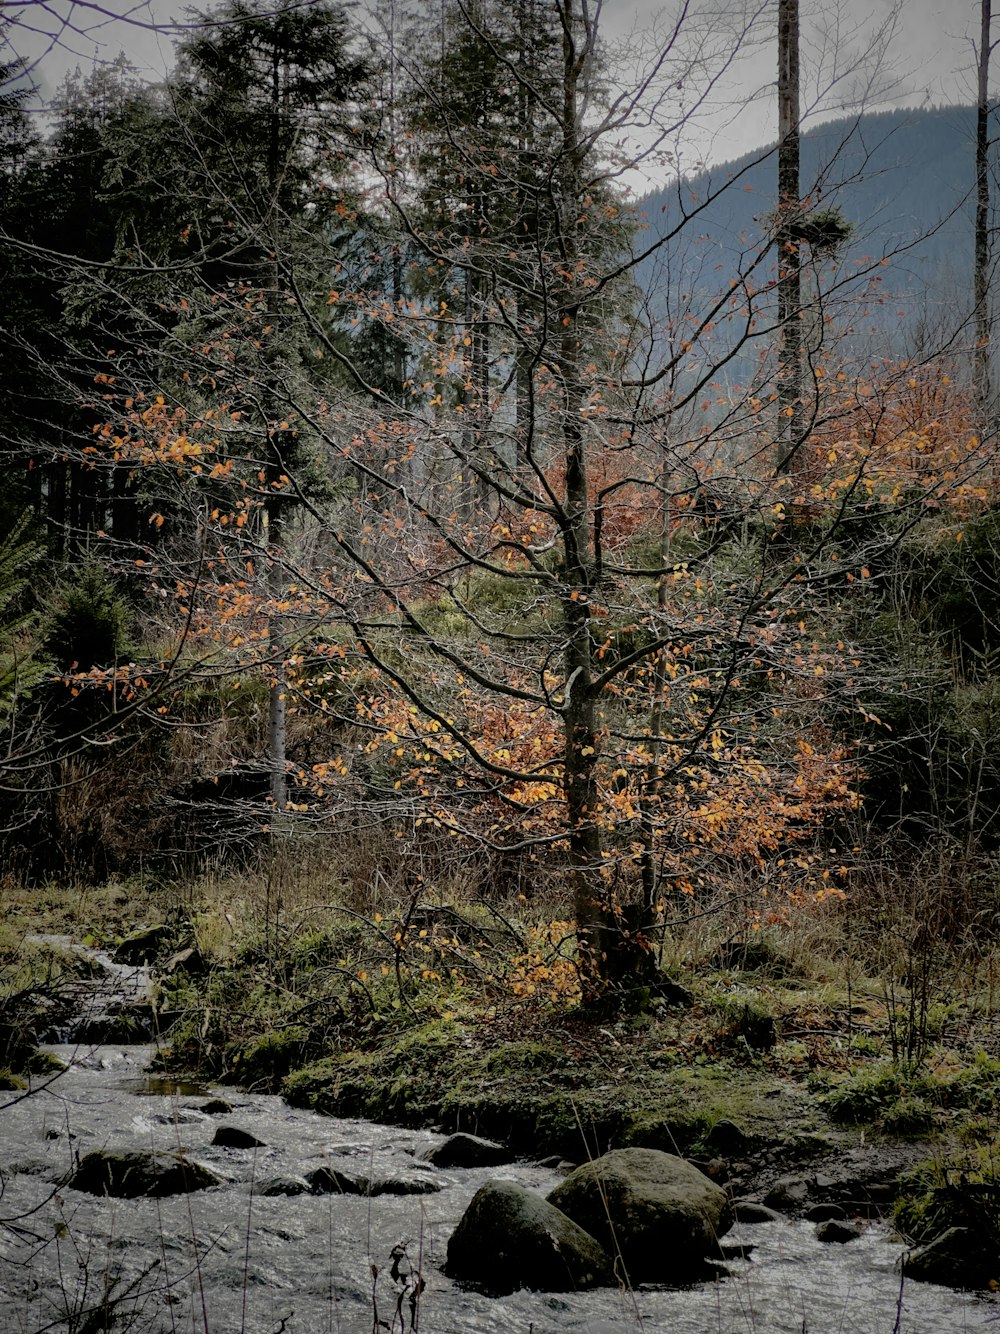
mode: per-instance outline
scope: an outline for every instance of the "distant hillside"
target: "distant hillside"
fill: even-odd
[[[927,337],[935,341],[946,327],[952,333],[972,307],[975,109],[961,105],[923,110],[900,110],[829,122],[803,135],[801,187],[822,207],[838,207],[855,229],[838,268],[842,277],[863,266],[865,259],[890,257],[878,276],[879,302],[864,303],[866,333],[891,336],[894,351]],[[771,147],[685,180],[665,193],[649,195],[637,204],[648,225],[647,241],[667,235],[684,212],[710,200],[670,249],[670,288],[708,294],[721,278],[729,279],[740,256],[760,244],[776,201],[776,151]],[[647,262],[642,271],[643,287],[665,301],[667,267],[662,258]]]

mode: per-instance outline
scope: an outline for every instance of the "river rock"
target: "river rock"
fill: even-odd
[[[442,1184],[431,1175],[412,1173],[371,1180],[368,1184],[368,1192],[371,1196],[386,1195],[422,1195],[440,1192]]]
[[[795,1212],[802,1208],[808,1198],[813,1183],[810,1179],[799,1176],[788,1176],[778,1179],[764,1196],[764,1204],[783,1213]]]
[[[277,1177],[264,1180],[254,1187],[254,1194],[265,1197],[296,1196],[303,1194],[310,1193],[310,1185],[305,1179],[298,1177]]]
[[[804,1220],[818,1223],[823,1223],[830,1220],[842,1220],[846,1218],[845,1210],[839,1205],[834,1203],[820,1203],[807,1207],[801,1215]]]
[[[127,1045],[151,1039],[156,1032],[156,1017],[152,1005],[146,1002],[114,1002],[101,1012],[87,1013],[68,1025],[65,1037],[72,1042],[89,1046],[119,1044]]]
[[[816,1232],[816,1236],[819,1241],[830,1243],[846,1243],[858,1239],[863,1231],[859,1225],[847,1220],[836,1218],[831,1218],[818,1225]]]
[[[153,961],[163,948],[171,933],[171,928],[164,924],[141,928],[124,937],[116,949],[112,957],[114,963],[126,965],[139,965]]]
[[[487,1182],[475,1195],[448,1243],[447,1270],[450,1276],[474,1282],[494,1293],[505,1294],[521,1288],[553,1292],[574,1291],[611,1281],[611,1259],[595,1239],[544,1198],[516,1182],[497,1180]]]
[[[328,1166],[322,1166],[308,1172],[305,1178],[313,1194],[349,1194],[354,1195],[367,1193],[369,1184],[366,1178],[357,1177]]]
[[[627,1274],[618,1277],[636,1283],[643,1281],[664,1282],[689,1280],[707,1255],[717,1253],[718,1238],[730,1228],[734,1216],[724,1191],[684,1159],[655,1149],[631,1148],[616,1150],[576,1169],[548,1195],[548,1200],[598,1240],[607,1253],[620,1253]]]
[[[469,1168],[505,1165],[513,1161],[514,1155],[504,1145],[463,1132],[458,1132],[450,1136],[441,1144],[423,1153],[424,1160],[440,1168]]]
[[[163,967],[163,973],[170,974],[184,972],[194,975],[200,975],[206,971],[207,965],[204,957],[199,949],[194,945],[177,952],[168,959]]]
[[[211,1098],[195,1109],[207,1115],[230,1114],[233,1109],[231,1104],[223,1098]]]
[[[780,1216],[775,1210],[759,1202],[750,1200],[736,1200],[733,1205],[734,1219],[741,1224],[758,1224],[776,1221]]]
[[[705,1139],[706,1146],[715,1153],[726,1157],[747,1152],[749,1141],[744,1131],[733,1122],[725,1118],[721,1118],[712,1126]]]
[[[220,1184],[220,1179],[206,1167],[172,1153],[129,1151],[117,1153],[107,1150],[97,1150],[86,1155],[66,1183],[68,1187],[94,1195],[106,1195],[121,1198],[160,1197],[193,1192]]]
[[[263,1148],[267,1146],[248,1131],[233,1126],[218,1126],[211,1145],[228,1148],[245,1149]]]
[[[903,1272],[906,1278],[956,1287],[975,1288],[985,1287],[1000,1277],[1000,1246],[971,1228],[953,1227],[947,1229],[927,1243],[903,1256]]]

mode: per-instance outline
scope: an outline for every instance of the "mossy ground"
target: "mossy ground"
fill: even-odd
[[[27,944],[33,933],[59,931],[109,947],[135,927],[167,920],[173,925],[163,952],[194,944],[205,970],[161,973],[157,986],[163,1040],[158,1068],[284,1093],[291,1102],[327,1113],[465,1130],[505,1140],[520,1152],[582,1158],[613,1146],[638,1145],[713,1157],[713,1126],[725,1119],[743,1132],[738,1155],[796,1161],[860,1139],[920,1140],[931,1154],[958,1145],[989,1148],[1000,1090],[997,1024],[990,1004],[972,984],[924,1006],[920,1061],[900,1061],[900,984],[865,971],[871,961],[835,949],[839,925],[833,916],[745,936],[734,946],[699,930],[673,942],[663,961],[691,998],[689,1005],[652,1001],[642,1013],[595,1021],[578,1008],[568,926],[545,903],[474,901],[424,891],[406,903],[352,901],[326,884],[294,887],[246,878],[152,887],[125,884],[89,891],[10,891],[2,945],[6,996],[59,970],[58,957]],[[28,1069],[30,1052],[7,1064],[15,1077]]]

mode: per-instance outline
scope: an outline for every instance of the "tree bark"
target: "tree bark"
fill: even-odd
[[[779,117],[777,224],[778,278],[777,289],[779,337],[778,379],[779,428],[778,433],[778,473],[787,473],[793,469],[801,443],[802,284],[800,246],[797,230],[800,206],[799,0],[778,0],[778,95]]]
[[[974,381],[980,429],[987,429],[992,406],[992,318],[990,298],[990,277],[991,249],[989,227],[990,195],[989,172],[989,74],[991,50],[991,0],[981,0],[981,31],[979,51],[976,145],[976,200],[974,273],[975,349]]]

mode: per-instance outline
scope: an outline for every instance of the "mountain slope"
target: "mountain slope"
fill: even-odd
[[[895,351],[907,343],[954,334],[967,318],[972,305],[975,108],[959,106],[919,110],[899,110],[834,121],[807,132],[802,139],[802,190],[817,208],[839,207],[854,229],[836,270],[826,264],[823,278],[849,283],[852,272],[867,272],[854,293],[855,315],[862,307],[868,333],[891,333]],[[769,219],[776,205],[776,152],[772,146],[680,182],[670,190],[643,198],[636,207],[647,228],[639,243],[645,245],[670,234],[686,215],[695,214],[663,255],[645,262],[639,276],[645,290],[657,294],[656,305],[666,300],[668,266],[671,286],[708,295],[715,281],[728,280],[741,260],[766,241]],[[774,276],[773,250],[758,270],[760,277]],[[873,260],[888,259],[872,283]]]

